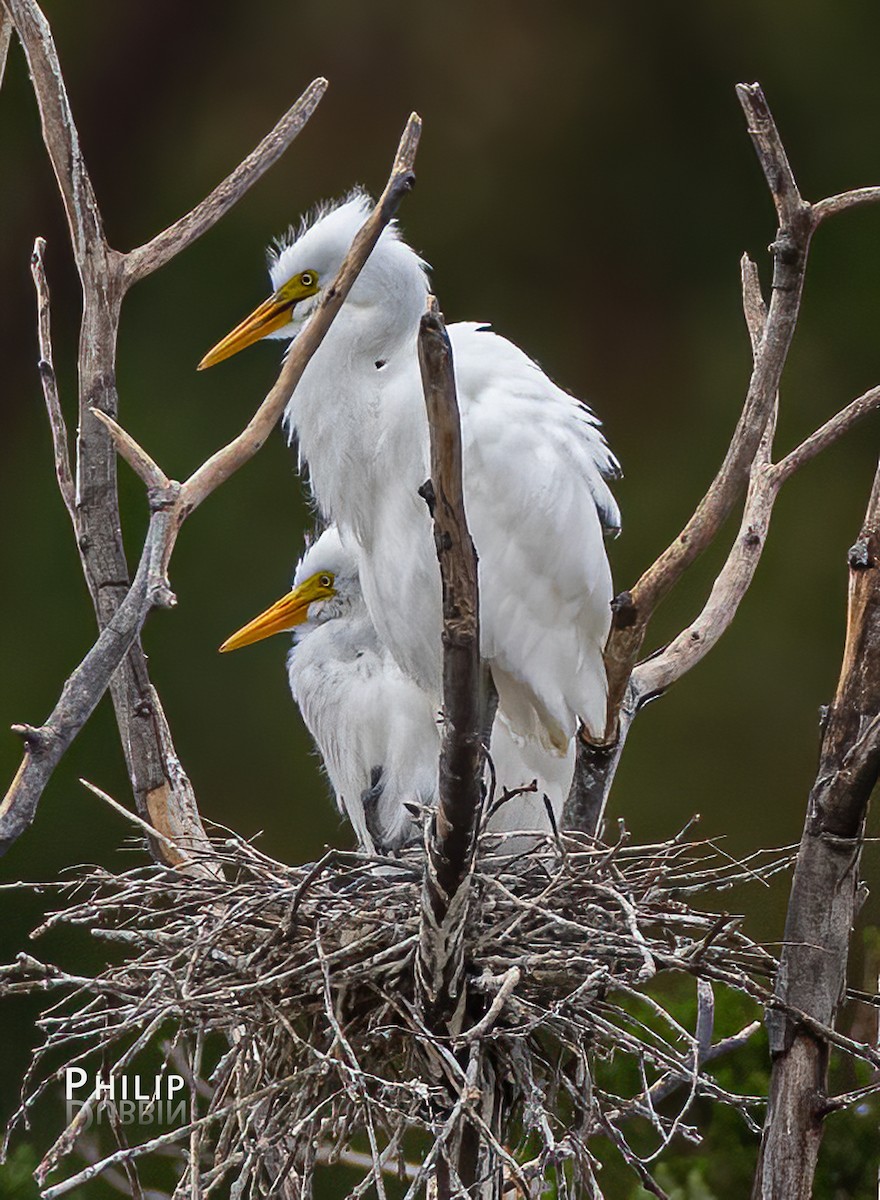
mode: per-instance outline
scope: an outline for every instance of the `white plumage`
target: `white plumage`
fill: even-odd
[[[480,560],[482,651],[491,668],[502,710],[515,734],[565,753],[579,717],[593,733],[602,734],[605,717],[605,678],[601,654],[610,624],[611,579],[602,531],[619,527],[619,510],[606,482],[618,469],[589,409],[556,386],[518,347],[479,324],[450,325],[462,424],[466,513]],[[374,624],[404,670],[439,701],[441,670],[440,584],[428,513],[416,490],[428,476],[428,435],[415,342],[428,291],[424,264],[392,227],[384,232],[329,333],[308,366],[285,414],[320,509],[357,549],[364,597]],[[332,280],[369,208],[368,198],[358,194],[316,220],[276,257],[270,271],[276,291],[303,271],[316,274],[319,286]],[[295,304],[290,321],[272,336],[295,337],[316,300]]]
[[[438,715],[429,695],[404,673],[378,637],[363,600],[354,556],[344,548],[336,528],[330,527],[307,549],[296,568],[292,592],[225,642],[223,649],[233,649],[278,632],[291,630],[295,641],[286,661],[291,692],[319,750],[340,810],[350,820],[361,846],[371,852],[392,850],[420,836],[421,828],[411,809],[437,805],[440,740]],[[494,725],[490,750],[496,775],[496,797],[537,781],[538,791],[513,797],[494,811],[487,828],[496,832],[549,830],[550,824],[544,799],[546,793],[558,824],[570,784],[574,754],[561,758],[531,746],[522,752],[500,717]]]
[[[462,426],[465,506],[479,557],[482,645],[499,697],[499,714],[517,752],[557,755],[567,770],[578,717],[594,735],[603,733],[607,684],[601,655],[610,625],[612,588],[603,535],[619,527],[619,511],[607,483],[619,470],[590,409],[555,385],[518,347],[479,324],[450,325]],[[309,363],[287,409],[285,419],[323,516],[338,526],[342,543],[356,557],[366,610],[379,637],[402,669],[439,706],[441,699],[441,588],[429,516],[418,489],[428,476],[428,431],[417,357],[417,331],[428,291],[425,265],[392,225],[383,233],[325,339]],[[270,266],[275,295],[205,357],[207,367],[262,337],[295,338],[337,272],[371,205],[365,194],[356,193],[334,208],[324,208],[290,243],[279,247]]]
[[[306,622],[294,628],[294,643],[286,662],[291,691],[320,752],[340,808],[352,824],[360,845],[372,852],[397,847],[419,833],[406,804],[435,805],[437,797],[439,734],[435,711],[427,695],[401,669],[378,638],[361,596],[355,560],[343,550],[337,531],[331,527],[306,552],[295,569],[295,587],[322,572],[334,577],[335,597],[310,604]]]

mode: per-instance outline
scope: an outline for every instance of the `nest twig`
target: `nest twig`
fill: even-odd
[[[61,889],[67,902],[38,929],[82,927],[122,949],[122,957],[89,978],[23,955],[0,975],[5,992],[61,992],[40,1023],[45,1038],[35,1054],[10,1133],[71,1065],[102,1063],[106,1075],[120,1077],[164,1039],[165,1071],[184,1061],[191,1100],[182,1123],[142,1142],[122,1145],[42,1193],[53,1200],[101,1173],[178,1145],[188,1151],[189,1194],[208,1197],[235,1180],[241,1197],[306,1194],[317,1164],[359,1154],[369,1164],[351,1195],[383,1189],[382,1174],[399,1169],[412,1197],[465,1126],[476,1127],[489,1142],[496,1166],[528,1196],[552,1173],[563,1192],[581,1185],[598,1194],[590,1139],[604,1134],[644,1180],[653,1183],[645,1165],[678,1133],[693,1136],[685,1121],[695,1098],[707,1096],[748,1113],[760,1100],[724,1090],[703,1068],[720,1050],[712,1046],[710,982],[722,983],[766,1002],[775,959],[741,932],[738,919],[694,908],[690,896],[772,874],[787,864],[786,855],[760,852],[739,863],[709,843],[678,838],[651,846],[631,846],[624,835],[613,848],[573,834],[538,839],[526,853],[511,835],[484,835],[468,927],[468,1022],[460,1037],[441,1039],[425,1027],[413,989],[423,857],[413,851],[394,861],[335,851],[307,867],[285,867],[234,836],[213,843],[228,880],[150,864],[117,875],[92,867]],[[658,972],[672,969],[703,980],[697,1029],[685,1030],[643,986]],[[75,1149],[94,1099],[48,1151],[37,1172],[41,1184]],[[633,1087],[611,1089],[596,1064],[613,1055],[631,1060]],[[654,1129],[654,1147],[636,1154],[623,1130],[636,1116]],[[484,1106],[493,1090],[505,1098],[504,1137],[498,1138]]]

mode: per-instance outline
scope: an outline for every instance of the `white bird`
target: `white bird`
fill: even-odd
[[[306,549],[296,568],[292,591],[225,641],[220,651],[234,650],[283,631],[293,631],[294,644],[286,660],[291,693],[320,752],[339,807],[352,824],[360,845],[369,852],[393,850],[421,836],[420,826],[411,809],[437,804],[440,741],[437,713],[429,697],[399,666],[379,638],[366,609],[360,587],[356,559],[343,545],[336,528],[330,527]],[[496,778],[496,797],[537,781],[539,791],[515,796],[494,810],[487,827],[494,832],[550,830],[543,794],[547,794],[558,824],[570,782],[573,759],[538,754],[524,760],[501,719],[493,728],[491,751]],[[508,840],[506,850],[518,848]]]
[[[606,482],[620,471],[588,407],[558,387],[519,347],[476,323],[450,325],[462,427],[465,506],[479,561],[482,645],[499,699],[499,712],[517,742],[568,758],[578,719],[596,736],[605,726],[606,683],[602,652],[610,624],[612,587],[603,534],[619,528],[619,510]],[[366,608],[380,638],[402,668],[439,706],[441,698],[441,587],[429,516],[417,489],[429,475],[429,437],[417,356],[417,332],[428,292],[425,262],[403,241],[395,223],[383,233],[324,340],[307,367],[284,415],[320,510],[356,554]],[[320,209],[292,238],[279,244],[269,265],[274,294],[201,360],[208,367],[263,337],[295,338],[336,274],[371,205],[367,195],[357,191],[336,206]]]

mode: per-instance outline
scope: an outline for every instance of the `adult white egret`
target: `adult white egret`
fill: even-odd
[[[234,650],[280,632],[293,631],[295,641],[287,660],[290,689],[323,759],[339,807],[352,824],[361,846],[371,852],[392,850],[421,835],[420,827],[408,806],[436,805],[438,789],[439,732],[437,714],[429,696],[403,671],[380,640],[368,614],[359,585],[356,559],[343,545],[336,529],[330,526],[306,551],[296,567],[292,591],[225,641],[220,650]],[[536,750],[524,757],[501,719],[496,721],[490,749],[496,774],[496,797],[537,780],[538,792],[518,794],[495,809],[487,825],[492,832],[549,830],[550,825],[543,797],[545,793],[559,821],[573,770],[573,752],[563,759]],[[518,840],[506,849],[522,848]]]
[[[465,505],[480,564],[482,650],[499,696],[499,711],[516,738],[566,757],[579,717],[593,734],[601,734],[605,723],[606,684],[602,652],[610,624],[612,584],[602,533],[619,528],[619,509],[606,483],[619,469],[589,408],[556,386],[518,347],[479,324],[450,325],[462,426]],[[296,437],[320,511],[339,527],[343,540],[356,549],[366,608],[379,635],[405,672],[439,705],[441,686],[441,590],[429,516],[416,490],[428,476],[428,431],[417,357],[417,333],[428,290],[426,266],[393,225],[383,233],[325,339],[307,367],[286,411],[287,428]],[[295,338],[336,273],[371,206],[367,195],[357,191],[335,206],[321,208],[289,241],[279,244],[269,265],[274,294],[202,359],[201,368],[213,365],[263,337]],[[533,304],[543,283],[531,276],[518,282]]]

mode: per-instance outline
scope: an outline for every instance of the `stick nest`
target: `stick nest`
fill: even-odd
[[[332,851],[313,866],[285,867],[236,837],[213,842],[224,876],[144,865],[118,875],[92,867],[61,888],[66,902],[39,929],[81,927],[116,945],[112,963],[88,978],[23,955],[0,975],[7,992],[60,990],[61,996],[40,1021],[43,1035],[10,1128],[22,1123],[44,1091],[57,1092],[64,1065],[79,1063],[122,1077],[161,1045],[165,1069],[185,1075],[190,1100],[183,1122],[135,1145],[125,1142],[42,1193],[52,1200],[106,1170],[132,1172],[145,1156],[177,1152],[190,1194],[250,1197],[308,1195],[317,1164],[338,1159],[363,1166],[352,1196],[384,1189],[383,1176],[399,1171],[413,1197],[460,1138],[476,1130],[498,1169],[525,1195],[537,1195],[551,1174],[564,1195],[580,1188],[599,1196],[589,1139],[604,1134],[657,1195],[646,1166],[676,1133],[693,1134],[685,1122],[690,1107],[700,1095],[737,1106],[746,1117],[755,1099],[725,1092],[702,1067],[727,1046],[712,1045],[712,986],[718,982],[761,999],[775,960],[740,931],[738,919],[694,908],[691,896],[771,874],[787,864],[784,856],[760,853],[740,864],[708,843],[677,839],[651,846],[603,846],[579,834],[542,838],[526,853],[512,854],[502,837],[485,836],[470,882],[472,898],[466,929],[467,989],[461,1035],[438,1039],[424,1024],[413,988],[424,856],[413,850],[395,861]],[[658,972],[673,970],[697,977],[698,1028],[686,1030],[645,987]],[[39,1165],[40,1184],[76,1147],[94,1101],[67,1128]],[[614,1055],[616,1087],[608,1084],[601,1065]]]

